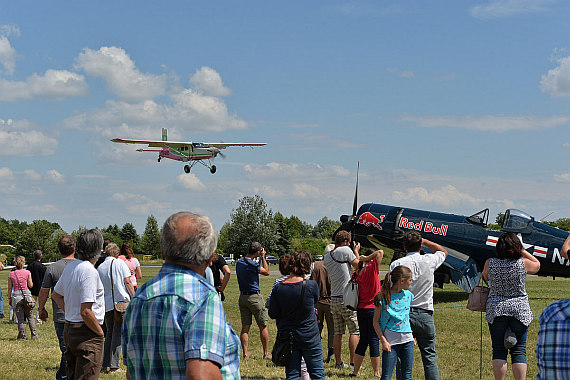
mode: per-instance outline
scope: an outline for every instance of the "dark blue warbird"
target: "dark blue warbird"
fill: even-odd
[[[388,247],[402,252],[402,237],[406,230],[417,230],[424,237],[445,247],[449,253],[445,262],[435,273],[436,286],[441,287],[450,280],[465,291],[470,291],[477,283],[486,260],[494,255],[494,250],[498,237],[504,232],[514,232],[519,236],[525,249],[540,261],[541,267],[537,275],[550,276],[570,277],[570,261],[561,256],[560,250],[569,233],[538,221],[520,210],[507,209],[500,230],[487,228],[489,209],[485,209],[471,216],[465,216],[371,203],[363,204],[356,213],[356,197],[352,215],[342,215],[341,220],[342,224],[338,230],[346,230],[351,232],[354,240],[368,247]]]

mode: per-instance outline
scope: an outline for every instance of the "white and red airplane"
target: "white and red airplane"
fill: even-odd
[[[162,158],[166,158],[189,163],[184,166],[184,171],[189,174],[191,169],[196,163],[200,163],[210,169],[213,175],[216,171],[216,167],[212,162],[217,155],[224,157],[221,150],[231,146],[248,146],[250,147],[266,145],[268,143],[222,143],[180,142],[167,140],[167,128],[162,128],[162,141],[152,140],[129,139],[117,138],[110,140],[113,142],[131,144],[147,144],[149,148],[162,148],[160,149],[137,149],[137,151],[154,152],[159,152],[158,163]]]

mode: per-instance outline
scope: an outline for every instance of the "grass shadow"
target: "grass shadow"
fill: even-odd
[[[433,298],[434,304],[441,304],[459,302],[466,302],[468,298],[469,294],[467,292],[447,291],[439,291],[433,293]]]

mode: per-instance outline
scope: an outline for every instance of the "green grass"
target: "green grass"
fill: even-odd
[[[445,289],[435,289],[434,294],[438,360],[441,379],[477,379],[479,375],[480,357],[481,313],[466,310],[467,294],[452,285],[446,285]],[[39,379],[54,378],[60,354],[51,318],[46,324],[38,325],[40,340],[16,341],[17,325],[8,323],[7,277],[9,271],[1,271],[0,282],[4,295],[4,309],[6,317],[0,321],[0,371],[2,378],[13,379]],[[557,300],[570,297],[570,279],[530,277],[527,280],[527,288],[533,313],[536,317],[529,328],[527,349],[528,371],[527,378],[532,379],[537,375],[535,349],[539,324],[538,317],[544,307]],[[244,379],[277,379],[284,378],[284,369],[262,359],[262,351],[257,327],[252,326],[250,333],[250,354],[252,358],[241,363],[241,374]],[[238,290],[234,267],[232,266],[232,276],[226,292],[225,308],[228,319],[238,334],[241,326],[238,303]],[[483,320],[483,379],[493,379],[491,364],[491,344],[487,324]],[[324,364],[327,378],[340,379],[348,376],[349,370],[335,370],[332,364]],[[423,378],[423,370],[419,352],[416,347],[413,373],[415,379]],[[158,272],[159,268],[143,266],[141,284],[148,280]],[[261,277],[262,293],[266,296],[276,276]],[[360,373],[360,378],[372,378],[372,372],[369,359],[365,359],[363,368]],[[269,321],[270,349],[275,338],[276,330],[274,322]],[[102,379],[124,379],[124,374],[101,374]],[[348,361],[347,337],[343,345],[343,360]],[[51,317],[51,301],[46,305]],[[270,270],[277,270],[277,266],[271,266]],[[326,331],[322,332],[326,341]],[[509,368],[508,378],[512,378]]]

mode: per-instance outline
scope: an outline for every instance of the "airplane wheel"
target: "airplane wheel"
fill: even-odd
[[[185,165],[184,168],[185,173],[189,174],[191,169],[189,165]]]
[[[210,171],[213,175],[215,173],[217,168],[216,167],[215,165],[212,165],[211,169],[210,167]]]

